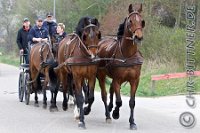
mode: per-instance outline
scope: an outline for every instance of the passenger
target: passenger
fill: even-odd
[[[28,36],[28,40],[31,42],[31,46],[35,44],[35,43],[42,42],[47,42],[48,40],[48,33],[47,29],[46,29],[42,26],[43,24],[43,19],[40,17],[38,17],[36,21],[36,25],[32,28],[31,29]]]
[[[31,28],[30,22],[28,18],[24,18],[23,21],[22,29],[21,27],[18,31],[17,38],[17,44],[20,51],[20,54],[23,55],[24,55],[26,64],[29,64],[29,57],[28,42],[28,35]]]
[[[57,25],[55,21],[54,23],[54,18],[52,13],[50,12],[49,11],[46,15],[46,19],[44,20],[43,27],[45,27],[47,30],[51,38],[54,34],[56,34],[56,29]]]
[[[58,23],[56,30],[56,34],[54,34],[55,42],[56,43],[60,43],[60,41],[64,38],[66,38],[64,37],[68,34],[64,31],[65,29],[65,25],[62,23]]]

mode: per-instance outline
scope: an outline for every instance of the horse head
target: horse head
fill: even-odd
[[[143,34],[142,30],[145,26],[145,22],[142,18],[141,14],[142,10],[142,4],[137,4],[134,6],[131,4],[130,3],[128,10],[129,14],[126,20],[126,28],[128,29],[128,33],[129,31],[132,35],[132,38],[136,43],[141,41],[143,38]]]
[[[86,17],[83,20],[83,25],[84,25],[81,31],[80,37],[87,49],[92,58],[94,58],[97,54],[98,48],[98,44],[101,38],[101,32],[99,31],[99,27],[100,25],[97,19],[96,18]]]

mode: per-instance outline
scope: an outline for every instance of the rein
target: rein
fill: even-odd
[[[42,46],[39,51],[40,53],[40,55],[41,61],[39,69],[34,79],[30,81],[26,82],[29,84],[30,84],[36,81],[39,75],[39,74],[43,68],[47,67],[46,66],[45,61],[44,63],[43,58],[42,53],[45,46],[45,45],[48,46],[48,51],[46,55],[46,60],[47,62],[47,58],[50,52],[53,58],[55,57],[53,56],[51,51],[50,48],[49,44],[47,43],[44,44],[42,44]]]
[[[71,36],[75,36],[75,37],[66,43],[65,42],[64,50],[65,54],[64,52],[65,61],[55,68],[54,69],[56,70],[62,68],[63,66],[70,65],[87,65],[94,64],[96,63],[95,59],[96,58],[92,59],[89,51],[87,50],[94,47],[98,47],[99,46],[95,46],[91,45],[87,47],[89,48],[86,47],[80,38],[76,33],[72,33],[68,35]],[[67,50],[67,45],[71,44],[74,40],[75,40],[78,39],[78,43],[75,43],[74,47],[71,49],[73,50],[71,50],[69,55],[68,56],[66,52]],[[72,55],[75,50],[75,49],[77,46],[79,46],[77,47],[81,50],[79,51],[85,56],[77,57],[79,56],[74,56]],[[71,60],[73,59],[77,59],[88,60],[86,61],[90,60],[92,61],[86,62],[75,63],[71,63],[69,62],[70,58]],[[96,26],[92,24],[89,25],[85,27],[85,28],[93,26]]]

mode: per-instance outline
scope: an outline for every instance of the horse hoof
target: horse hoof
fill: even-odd
[[[83,122],[79,122],[78,125],[78,127],[82,129],[86,129],[85,123]]]
[[[34,104],[35,107],[39,107],[39,104],[37,103]]]
[[[113,107],[112,103],[111,105],[110,103],[108,107],[109,112],[111,112]]]
[[[112,114],[112,117],[115,119],[119,119],[119,111],[114,110]]]
[[[137,130],[137,127],[135,123],[134,124],[130,124],[130,130]]]
[[[85,107],[84,110],[84,115],[88,115],[90,113],[91,109],[87,107]]]
[[[68,108],[67,107],[63,107],[63,111],[67,111]]]
[[[106,123],[110,123],[108,124],[112,123],[112,119],[110,118],[106,118]]]
[[[68,108],[68,105],[63,105],[62,107],[65,112]]]

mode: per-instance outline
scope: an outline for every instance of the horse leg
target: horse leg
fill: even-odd
[[[70,74],[68,74],[68,87],[69,85],[68,90],[68,103],[71,107],[72,106],[74,105],[74,90],[75,86],[74,88],[73,76]]]
[[[35,92],[35,104],[34,105],[35,107],[39,107],[38,98],[37,93],[37,89]]]
[[[110,100],[108,108],[109,112],[111,112],[113,107],[113,99],[114,89],[112,84],[111,84],[109,92],[110,94]]]
[[[67,86],[68,78],[67,74],[62,74],[62,79],[60,80],[62,80],[63,94],[63,100],[62,107],[65,112],[68,108],[68,101],[67,94],[68,90]],[[66,83],[66,81],[67,81],[67,82]]]
[[[32,90],[35,94],[35,98],[34,96],[35,101],[34,105],[37,107],[39,107],[38,100],[37,92],[38,84],[38,79],[37,77],[36,81],[34,81],[32,85],[34,86],[32,86]],[[37,75],[36,75],[38,71],[37,70],[35,67],[30,65],[30,67],[31,79],[34,80],[35,79]]]
[[[90,76],[90,79],[88,80],[89,88],[88,93],[89,91],[88,100],[88,106],[84,108],[84,114],[87,115],[90,113],[92,104],[93,104],[94,100],[94,90],[96,78],[96,76],[92,76],[94,77]]]
[[[131,89],[130,94],[131,92],[130,97],[129,103],[130,111],[130,119],[129,117],[130,129],[132,130],[136,130],[137,128],[137,127],[134,121],[134,114],[135,100],[135,94],[138,86],[139,80],[139,79],[136,80],[130,83],[131,87]]]
[[[43,90],[43,108],[46,109],[47,107],[47,101],[46,90],[46,86]]]
[[[59,85],[58,82],[56,86],[54,90],[53,88],[51,91],[51,104],[49,109],[51,113],[52,112],[58,111],[57,104],[56,106],[56,101],[58,90]]]
[[[111,122],[111,119],[109,109],[107,103],[107,94],[105,85],[106,75],[104,74],[99,74],[101,73],[97,74],[97,77],[99,81],[99,83],[101,90],[101,97],[105,107],[105,110],[106,122]]]
[[[63,100],[62,107],[65,112],[68,108],[68,100],[66,91],[63,91]]]
[[[114,119],[118,119],[119,117],[119,109],[122,105],[122,102],[120,92],[120,84],[116,81],[113,80],[112,85],[112,86],[115,90],[116,98],[116,106],[114,111],[113,112],[112,116]]]
[[[43,94],[43,108],[46,109],[47,107],[47,100],[46,91],[48,80],[47,78],[49,77],[45,76],[45,78],[42,90]],[[48,74],[44,74],[46,75]]]
[[[56,89],[55,91],[51,91],[51,96],[52,96],[51,100],[51,104],[49,109],[51,113],[52,112],[58,111],[57,104],[56,106],[56,101],[58,90]]]
[[[75,81],[75,94],[77,106],[79,109],[80,115],[79,120],[78,127],[83,128],[83,129],[87,127],[85,127],[84,116],[84,112],[83,108],[84,98],[82,92],[82,85],[81,87],[82,82],[80,81],[82,81],[80,77],[77,77],[73,76]]]
[[[85,81],[83,81],[83,90],[85,97],[85,104],[88,104],[88,100],[89,92],[89,88]]]

